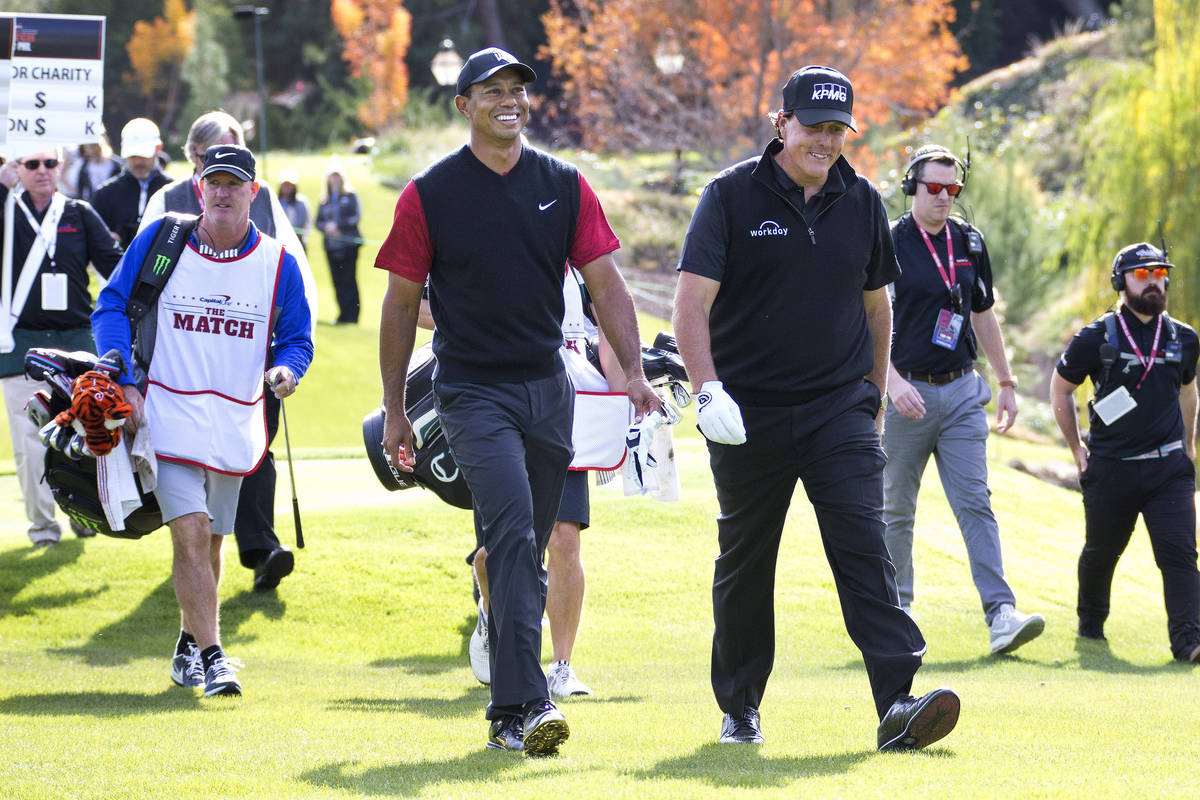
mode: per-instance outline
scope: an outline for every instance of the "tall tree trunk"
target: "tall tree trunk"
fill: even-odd
[[[488,46],[495,46],[507,50],[508,46],[497,0],[478,0],[478,13]],[[527,55],[517,57],[527,59],[532,56]]]

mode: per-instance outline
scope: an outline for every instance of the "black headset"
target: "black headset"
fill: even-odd
[[[965,188],[969,173],[969,162],[965,163],[949,150],[943,146],[935,144],[926,144],[917,149],[905,169],[904,176],[901,182],[901,192],[907,196],[914,196],[917,191],[917,181],[913,173],[916,167],[923,162],[931,160],[947,159],[952,161],[962,172],[962,183]]]

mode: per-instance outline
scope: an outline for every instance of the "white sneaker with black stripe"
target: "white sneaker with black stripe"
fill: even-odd
[[[233,658],[232,659],[221,653],[214,660],[205,672],[205,690],[203,694],[207,697],[221,695],[242,695],[242,687],[236,675],[235,671],[243,666],[239,659]]]
[[[567,698],[573,696],[592,695],[592,690],[578,679],[569,661],[562,660],[553,662],[548,673],[548,687],[553,697],[560,698]]]

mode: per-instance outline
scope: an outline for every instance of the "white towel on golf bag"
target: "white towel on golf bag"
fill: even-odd
[[[109,454],[97,457],[97,483],[100,501],[109,525],[114,531],[125,530],[125,518],[142,505],[134,474],[135,468],[145,491],[150,493],[156,486],[157,461],[151,445],[148,427],[143,427],[134,438],[132,454],[126,443],[127,437],[123,437]]]
[[[673,425],[659,412],[653,412],[629,428],[627,436],[628,457],[622,467],[624,491],[626,496],[638,494],[647,495],[662,502],[678,501],[680,494],[680,483],[675,461],[673,437]]]

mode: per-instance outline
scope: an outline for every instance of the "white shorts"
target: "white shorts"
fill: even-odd
[[[233,531],[242,476],[233,476],[211,471],[200,467],[158,460],[157,485],[154,494],[161,508],[164,524],[189,513],[204,512],[209,516],[212,534],[227,535]]]

